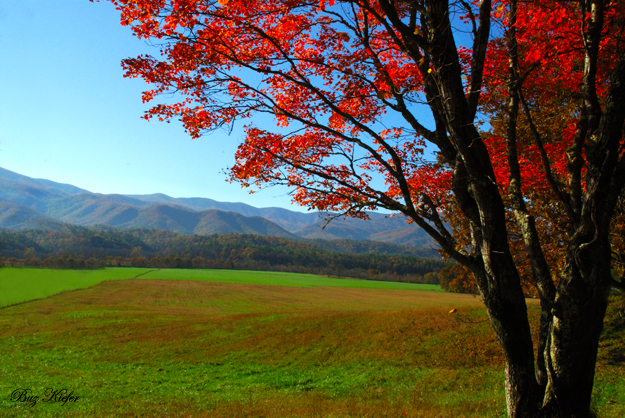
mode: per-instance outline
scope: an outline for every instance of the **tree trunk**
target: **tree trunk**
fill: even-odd
[[[482,262],[481,268],[474,271],[490,320],[498,339],[504,350],[506,361],[506,400],[509,416],[513,418],[522,418],[536,416],[541,397],[540,389],[535,377],[534,352],[525,299],[520,282],[520,277],[509,248],[504,205],[492,181],[471,181],[470,190],[478,204],[480,225],[473,224],[476,247],[480,249]],[[485,197],[486,193],[490,193],[490,198]]]
[[[506,401],[508,413],[511,418],[535,417],[540,397],[539,392],[539,387],[535,379],[535,373],[533,352],[525,302],[522,298],[519,300],[497,297],[486,302],[491,323],[504,350],[506,359],[505,376]]]
[[[569,221],[574,225],[569,241],[568,258],[554,296],[554,283],[546,262],[538,266],[542,271],[538,286],[551,285],[543,299],[543,326],[545,349],[537,358],[542,362],[537,379],[533,345],[525,301],[518,272],[511,253],[506,222],[507,209],[500,193],[488,151],[474,123],[475,116],[465,94],[461,69],[450,18],[448,1],[428,1],[425,8],[428,45],[427,51],[435,70],[424,75],[425,93],[438,126],[440,149],[448,163],[454,168],[452,188],[456,202],[471,225],[471,252],[468,257],[458,259],[474,273],[492,325],[506,356],[506,402],[510,418],[557,417],[589,417],[599,338],[602,330],[610,284],[611,253],[608,232],[616,198],[622,189],[625,175],[625,160],[620,161],[625,91],[625,57],[621,59],[614,72],[609,93],[599,124],[594,80],[598,44],[593,40],[585,66],[585,104],[595,115],[588,128],[579,128],[587,143],[585,154],[588,160],[584,192],[581,197],[581,173],[570,178],[579,180],[579,194],[574,191],[564,197],[565,201],[578,210],[571,210]],[[517,209],[523,209],[521,177],[517,172]],[[509,157],[517,166],[516,141],[509,137]],[[529,251],[534,265],[542,251]],[[597,27],[601,27],[601,7],[594,18]],[[536,239],[529,242],[530,249],[540,246]],[[422,62],[420,55],[416,53],[412,55],[416,63]],[[593,35],[600,38],[601,31],[593,30]],[[579,147],[576,158],[583,158]],[[512,96],[519,89],[511,88]]]
[[[584,418],[592,416],[590,409],[599,339],[603,328],[603,321],[607,307],[610,288],[610,251],[609,242],[606,237],[596,242],[578,246],[569,250],[570,258],[567,263],[566,270],[567,276],[560,284],[553,311],[554,315],[549,344],[546,350],[547,369],[549,378],[544,400],[543,417],[577,417]]]
[[[529,418],[533,417],[550,418],[587,418],[593,416],[590,409],[599,339],[603,328],[603,320],[607,306],[610,287],[610,252],[602,245],[595,245],[593,250],[586,251],[577,261],[585,267],[583,272],[571,263],[569,277],[561,281],[555,303],[553,320],[548,344],[544,354],[548,378],[547,389],[540,387],[535,376],[534,360],[525,302],[523,298],[513,294],[508,286],[505,292],[492,293],[484,298],[491,323],[504,350],[506,359],[506,400],[509,418]],[[515,268],[508,269],[496,261],[492,265],[497,273],[507,275],[506,282],[518,275]]]

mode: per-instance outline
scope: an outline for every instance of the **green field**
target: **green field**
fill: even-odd
[[[140,274],[149,271],[149,269],[129,268],[111,268],[96,270],[68,270],[24,268],[6,268],[0,268],[0,307],[31,300],[43,298],[65,291],[89,287],[107,280],[115,280],[135,277]]]
[[[210,270],[161,269],[153,271],[142,277],[150,279],[185,280],[194,280],[227,283],[232,283],[279,286],[306,287],[336,287],[382,289],[421,290],[436,291],[441,291],[440,286],[435,285],[377,281],[369,280],[328,278],[310,274],[256,271]]]
[[[99,284],[0,309],[0,416],[5,417],[430,417],[496,417],[504,415],[503,357],[477,297],[415,290],[419,287],[394,288],[387,283],[318,278],[306,275],[243,272],[163,270],[123,281],[91,276]],[[625,374],[618,360],[622,345],[615,330],[602,344],[595,395],[600,417],[622,417],[625,413]],[[80,397],[76,402],[28,404],[9,400],[12,392],[17,389],[31,389],[35,395],[43,395],[46,388],[67,389]],[[62,281],[64,272],[82,287],[78,272],[41,270],[41,275]],[[110,269],[115,278],[134,277],[146,270]],[[2,284],[12,271],[6,269],[0,272]],[[22,286],[30,299],[35,286]],[[363,288],[371,283],[381,288]],[[338,287],[335,280],[350,287]],[[529,306],[536,317],[535,304]],[[258,283],[273,282],[279,286]]]
[[[435,285],[329,278],[307,274],[253,271],[213,270],[152,269],[144,268],[109,268],[97,270],[70,270],[27,268],[0,268],[0,307],[47,297],[65,291],[85,288],[109,280],[116,280],[133,278],[152,279],[206,281],[210,282],[299,287],[331,287],[441,291],[440,287]]]

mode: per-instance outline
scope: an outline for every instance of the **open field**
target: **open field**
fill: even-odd
[[[108,268],[96,270],[71,270],[28,268],[0,268],[0,307],[47,297],[63,291],[86,288],[105,281],[134,278],[149,279],[184,280],[263,285],[301,287],[331,287],[416,290],[441,291],[440,286],[434,285],[330,278],[307,274],[275,272],[223,270],[197,270],[130,268]]]
[[[395,282],[341,278],[331,278],[308,274],[278,272],[222,270],[221,269],[207,270],[160,269],[152,271],[141,277],[147,279],[194,280],[227,283],[233,283],[280,286],[307,287],[334,287],[380,289],[425,290],[442,292],[439,285],[405,283]]]
[[[0,309],[0,416],[6,417],[344,417],[496,417],[504,415],[503,357],[477,298],[471,296],[400,289],[277,286],[200,281],[148,279],[145,274],[138,279],[104,281],[91,287],[57,294],[47,298]],[[622,365],[620,324],[602,344],[595,397],[601,417],[622,417],[625,413],[625,374]],[[46,388],[67,389],[80,397],[76,402],[28,404],[10,401],[10,394],[17,388],[30,388],[35,395],[43,395]],[[455,315],[447,313],[453,306],[459,310]]]
[[[89,287],[107,280],[114,280],[134,277],[150,269],[130,268],[124,269],[120,268],[91,270],[70,270],[23,268],[0,268],[0,307],[35,299],[45,298],[63,291],[79,289]]]

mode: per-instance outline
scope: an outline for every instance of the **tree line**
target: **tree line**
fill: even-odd
[[[447,264],[442,261],[398,254],[354,254],[324,249],[309,244],[281,238],[239,234],[223,235],[182,235],[167,231],[142,229],[118,231],[111,228],[92,229],[80,227],[68,227],[61,230],[26,230],[22,231],[0,230],[0,263],[11,266],[23,266],[53,268],[98,268],[110,266],[123,267],[242,269],[249,270],[284,271],[379,280],[438,284],[438,271]],[[335,243],[331,246],[336,248],[339,244]]]

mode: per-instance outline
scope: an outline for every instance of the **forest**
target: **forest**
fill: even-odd
[[[438,271],[448,264],[438,259],[418,257],[429,254],[427,250],[372,242],[365,242],[312,240],[299,242],[282,238],[242,234],[210,235],[182,235],[167,231],[146,229],[118,230],[111,228],[88,228],[71,226],[60,230],[0,230],[0,263],[12,266],[39,266],[49,268],[98,268],[108,266],[115,266],[167,268],[198,268],[279,271],[320,274],[330,276],[419,283],[438,284]],[[392,253],[393,249],[405,253]]]

